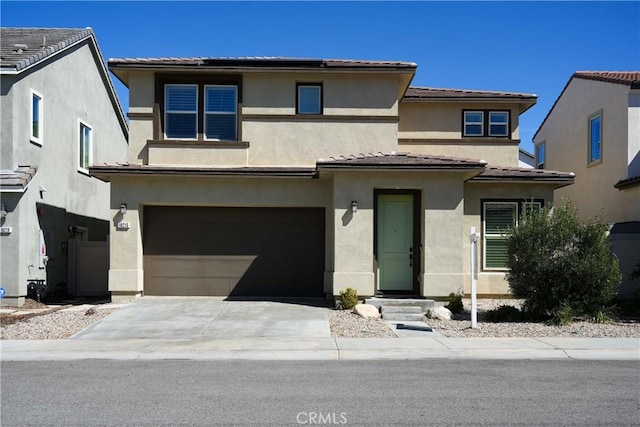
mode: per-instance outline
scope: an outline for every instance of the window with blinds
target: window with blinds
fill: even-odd
[[[483,240],[484,244],[483,257],[483,270],[507,270],[508,252],[507,241],[512,229],[518,225],[519,218],[524,212],[528,212],[532,210],[541,210],[543,201],[537,200],[529,201],[487,201],[483,202]]]
[[[484,205],[484,264],[485,269],[505,269],[508,257],[507,248],[507,240],[508,234],[512,228],[516,226],[518,207],[518,202],[486,202]]]
[[[322,84],[298,84],[297,89],[297,97],[296,110],[297,114],[322,114]]]
[[[198,85],[170,84],[172,85],[165,85],[165,138],[170,139],[197,139],[198,95]]]
[[[207,85],[205,88],[205,116],[204,120],[205,138],[213,140],[237,140],[237,87],[233,85]]]

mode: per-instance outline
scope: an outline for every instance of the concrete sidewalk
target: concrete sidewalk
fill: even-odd
[[[631,360],[640,361],[640,340],[635,338],[451,338],[433,335],[428,337],[372,338],[247,337],[203,339],[165,339],[161,338],[112,340],[27,340],[0,341],[0,357],[2,361],[79,360],[85,359],[148,360],[184,359],[189,360],[374,360],[397,359],[562,359],[617,360]]]

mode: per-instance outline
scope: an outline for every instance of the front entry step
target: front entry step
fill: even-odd
[[[429,310],[434,308],[435,304],[434,300],[414,298],[385,298],[373,297],[365,300],[365,304],[370,304],[375,306],[379,309],[384,306],[419,306],[424,314]]]
[[[374,305],[381,311],[382,317],[385,321],[413,321],[424,322],[425,318],[424,315],[429,309],[433,309],[435,304],[433,300],[410,298],[374,298],[366,299],[365,303]]]
[[[399,306],[385,305],[381,307],[382,317],[385,321],[424,321],[424,315],[420,306],[413,306],[405,305]]]

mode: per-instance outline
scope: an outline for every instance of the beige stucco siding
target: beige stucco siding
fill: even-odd
[[[496,165],[518,167],[519,121],[519,106],[514,104],[466,103],[453,103],[439,102],[435,103],[417,102],[404,102],[400,104],[400,118],[398,126],[399,150],[409,152],[423,154],[451,156],[485,160],[491,164]],[[463,138],[462,131],[463,110],[506,110],[510,111],[511,138]]]
[[[628,144],[628,136],[636,131],[630,129],[639,124],[629,124],[629,116],[635,114],[628,112],[629,94],[629,86],[574,78],[568,86],[534,140],[535,144],[546,143],[546,169],[569,171],[576,173],[575,184],[555,191],[554,197],[556,202],[568,196],[572,199],[582,220],[598,217],[605,222],[610,223],[640,220],[640,200],[636,191],[618,191],[613,187],[620,179],[627,178],[628,165],[633,162],[631,148]],[[602,111],[602,163],[588,165],[589,133],[589,118],[595,113]]]
[[[397,125],[392,121],[386,121],[382,123],[350,121],[345,122],[321,121],[312,120],[306,121],[290,121],[280,120],[276,122],[256,120],[243,122],[243,138],[249,142],[248,164],[252,166],[271,165],[304,166],[314,166],[317,160],[336,156],[376,152],[390,152],[397,149]]]
[[[352,286],[362,295],[373,295],[376,290],[376,267],[374,253],[374,190],[392,189],[419,190],[421,195],[420,218],[421,225],[420,238],[423,246],[420,279],[420,293],[425,296],[445,296],[462,288],[463,284],[462,267],[462,195],[463,181],[460,175],[443,173],[355,172],[335,172],[333,189],[335,240],[335,269],[333,279],[333,294]],[[351,213],[351,204],[354,200],[358,202],[358,213]]]
[[[547,205],[553,198],[553,187],[545,185],[521,184],[494,184],[466,183],[464,190],[464,225],[463,230],[464,276],[464,294],[470,294],[470,227],[475,227],[479,235],[476,265],[477,265],[477,295],[493,296],[510,294],[509,289],[505,276],[505,272],[497,271],[488,271],[483,268],[483,234],[482,211],[482,201],[487,199],[498,200],[523,200],[542,199]]]
[[[360,74],[356,75],[332,73],[326,74],[301,73],[282,75],[267,73],[260,74],[256,73],[252,74],[246,73],[243,77],[243,93],[242,98],[243,114],[281,114],[296,115],[296,83],[322,83],[323,115],[384,116],[397,116],[398,112],[397,100],[398,92],[398,81],[394,75],[372,75]]]

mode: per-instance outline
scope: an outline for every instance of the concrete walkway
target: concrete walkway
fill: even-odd
[[[0,340],[0,361],[75,360],[92,359],[136,360],[165,359],[214,360],[350,360],[419,359],[572,359],[621,360],[640,361],[640,338],[584,338],[570,337],[548,338],[451,338],[417,328],[424,325],[406,321],[400,329],[391,324],[399,338],[335,338],[330,335],[327,310],[318,302],[229,301],[213,298],[163,298],[145,297],[123,307],[67,340]]]
[[[139,360],[150,359],[226,360],[346,360],[420,359],[578,359],[605,360],[631,360],[640,361],[640,340],[633,338],[454,338],[435,336],[384,338],[283,337],[235,337],[188,339],[144,338],[109,340],[92,340],[88,339],[0,341],[0,355],[2,361],[71,360],[92,359]]]

